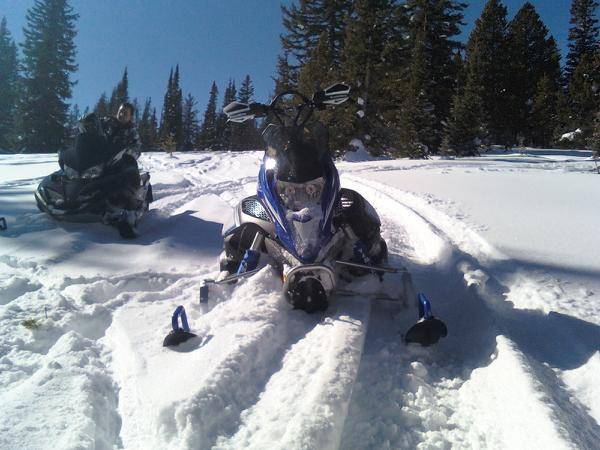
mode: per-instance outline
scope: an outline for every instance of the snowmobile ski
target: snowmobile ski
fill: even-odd
[[[183,306],[179,305],[175,310],[172,317],[172,330],[165,338],[163,342],[163,346],[166,347],[176,346],[198,335],[190,332],[190,329],[187,321],[187,317]],[[181,328],[179,325],[179,320],[181,317]]]
[[[434,317],[431,311],[431,304],[428,298],[422,293],[417,294],[417,302],[419,314],[419,321],[409,329],[404,336],[407,343],[418,343],[424,346],[429,346],[438,342],[440,338],[447,336],[447,327],[442,321]]]

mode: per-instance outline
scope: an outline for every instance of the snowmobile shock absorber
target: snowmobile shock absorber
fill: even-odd
[[[247,249],[242,259],[238,268],[237,273],[239,275],[246,272],[254,270],[258,265],[260,257],[260,249],[262,246],[264,239],[263,233],[257,232],[249,249]]]

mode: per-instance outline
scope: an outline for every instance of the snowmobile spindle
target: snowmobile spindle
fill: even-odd
[[[187,317],[183,305],[179,305],[175,310],[172,317],[172,330],[165,338],[163,342],[163,346],[166,347],[176,346],[198,335],[191,333],[187,320]],[[181,318],[182,327],[179,327],[179,318]]]

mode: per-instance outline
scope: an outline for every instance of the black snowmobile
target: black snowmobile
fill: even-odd
[[[140,171],[137,164],[139,153],[137,149],[129,148],[121,149],[107,137],[100,119],[93,113],[80,120],[74,146],[67,150],[59,153],[59,161],[60,169],[44,178],[36,190],[35,195],[38,208],[57,220],[80,222],[100,222],[117,227],[123,238],[136,238],[136,225],[153,200],[149,173]]]

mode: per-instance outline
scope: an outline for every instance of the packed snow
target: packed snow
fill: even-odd
[[[8,229],[0,232],[0,449],[189,449],[278,448],[282,449],[515,448],[598,448],[600,429],[600,182],[589,152],[524,149],[516,154],[496,152],[477,158],[417,160],[374,160],[360,145],[356,156],[338,164],[343,186],[357,190],[373,204],[381,216],[383,233],[390,249],[390,263],[410,269],[417,289],[432,298],[434,313],[446,321],[450,335],[431,348],[403,344],[402,335],[417,317],[413,307],[355,296],[336,298],[327,312],[311,315],[294,310],[281,297],[281,281],[269,268],[215,294],[208,306],[198,304],[200,281],[217,275],[222,228],[240,199],[255,192],[260,152],[144,154],[140,162],[151,172],[155,201],[140,227],[140,239],[121,241],[116,230],[100,224],[56,223],[37,210],[32,192],[43,176],[57,169],[56,155],[0,155],[0,217],[6,217]],[[161,347],[176,305],[185,305],[195,338],[173,349]],[[383,281],[394,286],[394,274]]]

